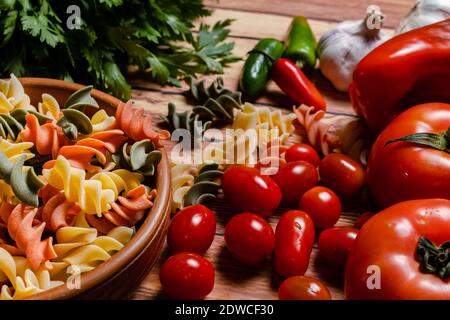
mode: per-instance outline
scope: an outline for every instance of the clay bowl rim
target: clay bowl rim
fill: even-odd
[[[168,218],[167,214],[171,211],[167,209],[170,204],[170,170],[169,161],[164,148],[160,148],[163,156],[158,166],[158,175],[156,181],[156,188],[158,193],[153,206],[142,224],[128,244],[109,259],[91,271],[81,275],[80,280],[81,285],[79,289],[69,289],[65,284],[31,296],[28,299],[44,300],[49,299],[67,299],[75,297],[88,290],[103,283],[112,278],[136,259],[153,241],[159,230],[164,224],[164,220]],[[26,87],[42,87],[42,93],[52,94],[51,90],[63,90],[72,92],[84,87],[84,85],[68,82],[61,80],[45,78],[18,78],[27,92]],[[112,108],[116,108],[122,101],[98,89],[93,89],[91,95],[102,104],[107,104]]]

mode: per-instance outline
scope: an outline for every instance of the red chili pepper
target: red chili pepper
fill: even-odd
[[[272,78],[279,87],[284,92],[297,104],[304,104],[309,106],[313,106],[318,110],[326,110],[326,104],[323,97],[314,85],[295,64],[288,59],[282,58],[275,62],[272,67]]]

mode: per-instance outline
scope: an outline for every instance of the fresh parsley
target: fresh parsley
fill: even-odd
[[[198,31],[192,33],[193,21],[198,18],[209,15],[210,11],[205,8],[201,0],[15,0],[0,0],[0,76],[7,78],[11,72],[18,76],[33,76],[57,78],[92,84],[123,99],[130,98],[130,87],[125,78],[129,65],[135,65],[142,71],[148,72],[152,79],[161,84],[179,85],[179,79],[189,75],[216,73],[223,73],[223,67],[239,59],[232,54],[234,42],[224,42],[228,36],[231,20],[219,21],[213,26],[201,25]],[[80,9],[80,21],[79,28],[69,29],[65,23],[70,16],[66,9],[71,5],[77,5]]]

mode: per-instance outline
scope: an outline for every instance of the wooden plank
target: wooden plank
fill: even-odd
[[[413,6],[416,0],[349,0],[345,1],[327,0],[302,1],[294,0],[224,0],[220,1],[212,0],[206,0],[205,2],[210,8],[233,9],[239,11],[246,11],[260,13],[268,13],[289,16],[303,15],[307,17],[325,21],[357,20],[363,17],[368,5],[379,5],[383,13],[387,15],[386,26],[393,28],[397,27],[400,20]]]
[[[212,25],[219,20],[224,20],[231,17],[236,20],[230,26],[231,31],[230,34],[233,37],[240,37],[253,39],[257,39],[271,37],[282,40],[284,40],[287,31],[293,17],[287,16],[277,15],[269,13],[263,13],[242,11],[238,11],[230,9],[223,9],[214,9],[213,14],[210,16],[200,19],[197,25],[202,22],[207,24]],[[309,19],[309,22],[314,32],[315,36],[319,38],[326,31],[336,24],[333,22],[324,21],[313,19]]]

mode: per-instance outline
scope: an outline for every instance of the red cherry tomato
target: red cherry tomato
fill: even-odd
[[[193,253],[179,253],[170,257],[162,266],[160,270],[160,281],[163,289],[171,298],[176,299],[196,300],[201,299],[208,295],[213,290],[215,279],[215,272],[211,263],[200,255]]]
[[[213,212],[203,205],[197,204],[185,208],[175,215],[170,224],[168,231],[167,239],[168,245],[172,253],[183,252],[193,252],[201,254],[208,250],[214,238],[216,229],[216,220]]]
[[[328,262],[334,266],[340,268],[344,268],[350,251],[358,234],[358,230],[354,228],[350,227],[334,227],[325,230],[320,234],[318,242],[319,254]]]
[[[358,229],[362,228],[362,227],[369,219],[375,215],[375,213],[370,211],[367,211],[359,216],[355,221],[353,225],[353,227]]]
[[[320,162],[320,158],[317,152],[310,145],[304,144],[295,144],[288,148],[288,149],[285,153],[285,158],[287,162],[300,161],[305,161],[310,163],[314,166],[316,167],[318,166]]]
[[[319,172],[320,178],[324,185],[330,188],[341,195],[350,196],[355,194],[363,187],[366,182],[366,173],[363,167],[357,162],[345,155],[335,153],[327,156],[322,160],[319,166]]]
[[[293,276],[283,281],[279,289],[279,299],[282,300],[331,300],[331,295],[327,287],[323,283],[316,279],[305,276]]]
[[[281,192],[279,188],[273,180],[269,176],[261,175],[259,170],[241,165],[235,165],[226,170],[222,179],[222,187],[225,197],[230,203],[235,210],[240,212],[247,211],[256,213],[264,217],[271,215],[275,209],[279,206],[281,199]]]
[[[311,189],[304,194],[300,200],[299,205],[299,209],[304,210],[312,219],[316,228],[321,229],[325,229],[333,226],[338,220],[341,214],[341,203],[337,195],[331,190],[325,187],[318,186]]]
[[[275,269],[278,274],[287,277],[295,275],[303,275],[306,271],[308,267],[312,248],[314,243],[315,235],[314,225],[311,219],[305,212],[298,210],[290,210],[283,214],[280,219],[276,228],[275,241]]]
[[[290,162],[278,170],[278,171],[273,177],[273,179],[280,188],[282,193],[283,201],[290,203],[297,203],[303,194],[308,190],[318,184],[318,174],[316,168],[311,163],[304,161],[293,161],[295,162]]]
[[[224,235],[226,244],[228,249],[235,258],[244,263],[251,264],[259,263],[272,253],[275,243],[275,236],[272,228],[265,219],[258,215],[251,213],[242,213],[233,217],[226,226]]]

